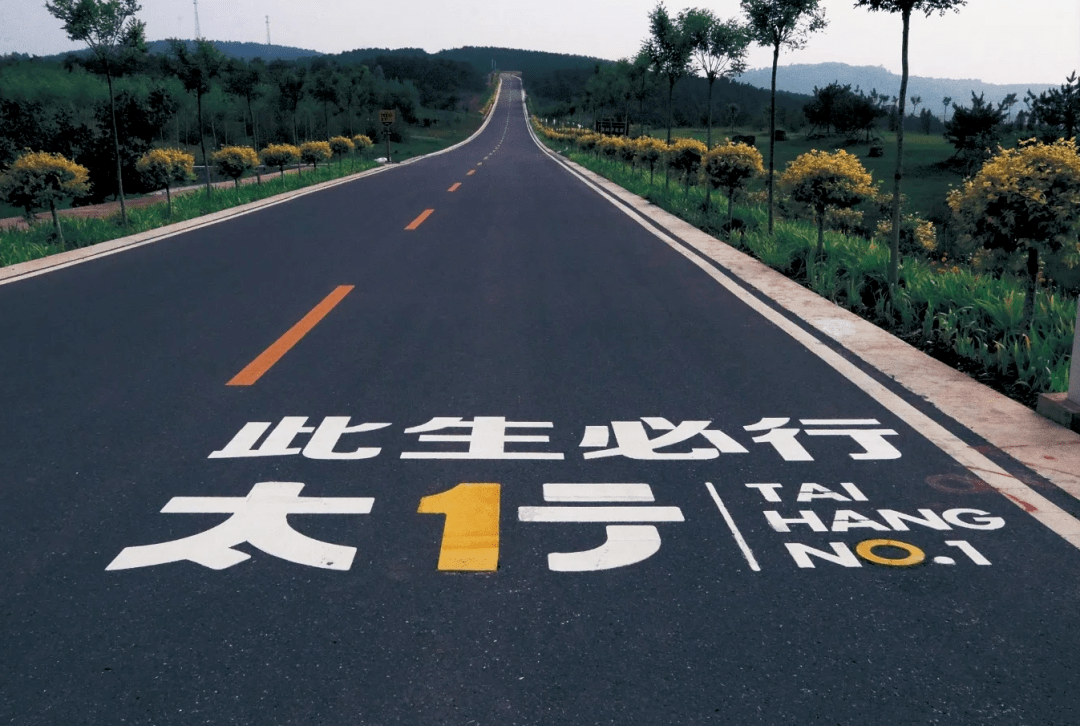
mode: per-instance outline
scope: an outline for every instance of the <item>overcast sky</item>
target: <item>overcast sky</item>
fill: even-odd
[[[611,59],[634,55],[648,32],[647,16],[657,0],[385,0],[381,3],[356,0],[199,0],[198,11],[202,34],[205,38],[265,43],[267,14],[273,43],[329,52],[368,47],[420,47],[430,52],[467,45],[508,47],[587,55]],[[993,83],[1062,83],[1068,74],[1080,68],[1080,0],[971,0],[957,12],[913,19],[910,54],[912,75],[946,78],[974,78]],[[803,51],[781,53],[780,65],[833,61],[859,65],[878,65],[900,73],[900,16],[854,8],[854,0],[822,0],[830,27],[813,37]],[[46,55],[83,47],[67,40],[61,26],[44,8],[44,0],[0,0],[0,53],[19,52]],[[143,0],[139,17],[146,22],[148,39],[195,36],[193,0]],[[739,0],[667,0],[672,15],[688,6],[707,7],[724,18],[739,16]],[[755,47],[750,56],[750,67],[770,66],[771,51]]]

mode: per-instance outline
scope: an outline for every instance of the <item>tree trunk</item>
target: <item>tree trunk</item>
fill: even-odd
[[[66,245],[63,237],[58,215],[56,210],[54,201],[50,198],[49,205],[51,214],[56,234],[62,249],[66,249]]]
[[[257,151],[259,147],[258,141],[257,122],[254,114],[252,101],[250,96],[248,96],[248,108],[252,123],[252,136],[253,146]]]
[[[113,89],[111,77],[111,73],[107,71],[106,74],[110,103],[110,108],[117,173],[118,195],[121,212],[121,219],[123,226],[127,225],[126,205],[122,180],[122,166],[118,136]]]
[[[772,237],[774,228],[774,158],[775,134],[775,120],[776,78],[780,45],[778,41],[774,46],[771,81],[770,123],[769,142],[769,156],[767,186],[767,226],[768,234]]]
[[[1038,276],[1039,272],[1038,249],[1033,246],[1028,246],[1027,271],[1029,279],[1029,288],[1028,293],[1025,298],[1023,312],[1024,326],[1029,332],[1033,329],[1034,323],[1035,301],[1038,289]]]
[[[715,76],[711,74],[708,80],[708,104],[707,127],[707,150],[712,148],[711,138],[712,118],[712,101],[713,85],[715,81]]]
[[[734,188],[728,188],[728,232],[729,238],[732,233],[733,217],[733,208]]]
[[[888,274],[889,294],[892,295],[898,282],[901,200],[901,184],[903,173],[903,154],[905,103],[909,76],[908,53],[910,18],[911,12],[909,9],[902,11],[903,32],[902,39],[902,73],[900,93],[898,101],[899,107],[899,122],[897,126],[897,155],[894,176],[892,214],[892,232],[890,242],[890,260]]]
[[[167,207],[167,216],[171,218],[172,214],[171,193],[170,187],[169,183],[166,183]]]
[[[667,130],[667,144],[671,145],[672,116],[673,94],[673,89],[676,82],[674,78],[669,76],[669,92],[668,107]]]
[[[197,109],[200,144],[203,160],[206,180],[205,181],[207,196],[209,198],[211,194],[210,168],[207,155],[203,130],[202,109],[201,100],[202,94],[201,90],[197,90]]]

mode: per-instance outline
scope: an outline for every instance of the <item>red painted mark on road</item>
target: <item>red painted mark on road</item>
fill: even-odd
[[[1007,493],[1004,495],[1022,507],[1026,512],[1031,513],[1038,511],[1037,507],[1027,502],[1020,499],[1013,495]]]

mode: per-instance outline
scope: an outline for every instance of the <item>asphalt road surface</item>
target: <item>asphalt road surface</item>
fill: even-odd
[[[1080,724],[1080,551],[975,477],[925,436],[543,153],[528,132],[518,79],[508,78],[486,130],[457,150],[116,255],[0,286],[0,722],[14,724],[646,725],[735,724]]]

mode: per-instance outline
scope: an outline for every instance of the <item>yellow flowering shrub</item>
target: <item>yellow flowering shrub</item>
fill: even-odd
[[[577,141],[578,146],[584,151],[592,151],[596,148],[601,138],[600,134],[592,133],[586,133],[578,136]]]
[[[61,155],[44,152],[29,152],[19,157],[6,172],[0,175],[0,198],[12,205],[26,210],[27,217],[32,218],[34,208],[47,206],[50,210],[58,239],[64,243],[55,204],[65,199],[84,195],[91,189],[87,169]]]
[[[866,171],[857,157],[843,150],[832,153],[814,150],[798,157],[788,165],[778,181],[780,188],[796,202],[808,205],[814,210],[818,225],[818,237],[817,256],[822,256],[825,215],[826,208],[848,208],[876,194],[871,175]]]
[[[1008,255],[1017,252],[1026,252],[1029,289],[1024,301],[1024,320],[1031,323],[1038,283],[1040,251],[1044,256],[1061,252],[1065,264],[1075,264],[1080,251],[1075,231],[1080,220],[1080,160],[1074,140],[1060,139],[1049,145],[1030,139],[1015,149],[999,149],[997,154],[985,163],[975,176],[948,194],[947,201],[955,217],[962,240],[974,240],[986,250]]]
[[[356,150],[362,153],[367,149],[373,147],[373,142],[367,135],[356,135],[352,137],[352,141]]]
[[[312,164],[317,171],[318,162],[329,160],[332,155],[330,143],[325,141],[309,141],[304,143],[300,147],[300,157],[302,162]]]
[[[219,174],[232,178],[237,188],[239,179],[245,172],[259,165],[259,158],[254,149],[249,147],[233,146],[227,146],[211,154],[211,160]]]
[[[605,135],[601,137],[597,143],[597,147],[601,154],[606,157],[612,159],[619,157],[621,150],[625,143],[621,137]]]
[[[329,139],[329,144],[331,151],[334,156],[340,157],[351,152],[355,149],[355,145],[353,141],[347,137],[341,136],[336,136]]]
[[[654,169],[657,162],[664,158],[667,152],[667,144],[661,140],[653,137],[643,136],[635,140],[634,145],[636,158],[639,163],[648,165],[650,172],[650,185],[652,182]]]
[[[695,139],[687,138],[677,138],[666,151],[668,165],[679,172],[684,178],[688,187],[691,177],[699,168],[702,159],[708,150],[704,143]]]
[[[728,220],[730,225],[732,218],[734,197],[751,179],[763,173],[763,158],[756,148],[743,144],[732,144],[729,140],[726,144],[718,145],[707,151],[701,162],[700,169],[700,180],[706,184],[707,190],[722,189],[726,192],[728,199]]]
[[[283,178],[284,172],[284,167],[297,163],[300,158],[300,149],[294,145],[288,144],[271,144],[260,152],[260,156],[264,164],[269,167],[278,167]]]
[[[144,182],[153,189],[159,189],[164,188],[166,191],[169,217],[172,211],[171,198],[171,183],[176,182],[181,183],[194,180],[194,155],[173,147],[164,149],[153,149],[141,157],[136,163],[136,169],[140,174]]]
[[[1036,243],[1048,251],[1060,249],[1080,218],[1080,156],[1073,141],[1060,139],[1050,145],[1028,140],[1018,149],[1002,149],[959,188],[951,191],[947,199],[963,234],[974,238],[986,249],[999,248],[1010,252]]]
[[[932,222],[912,214],[906,214],[901,216],[900,237],[900,249],[902,254],[919,253],[926,254],[937,250],[937,241],[936,228]],[[892,218],[884,218],[879,221],[876,230],[877,237],[886,240],[890,239],[892,234]]]

